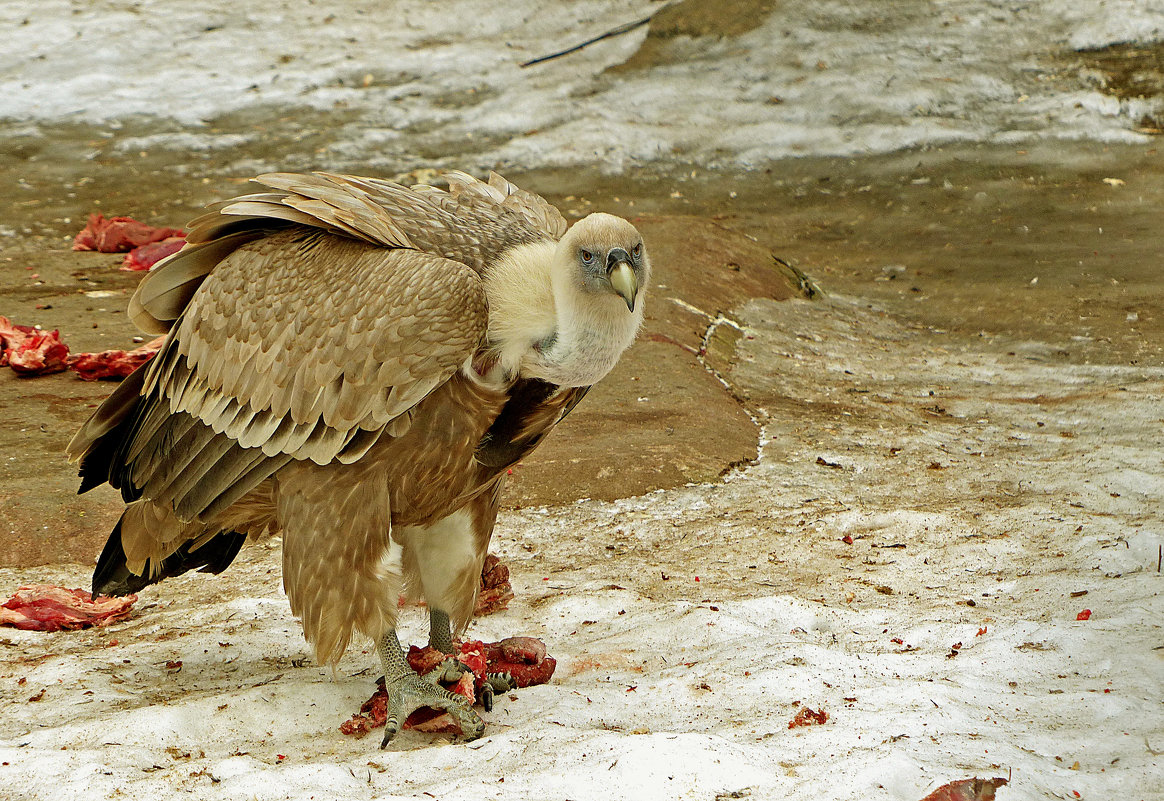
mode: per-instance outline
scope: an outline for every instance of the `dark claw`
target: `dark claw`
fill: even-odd
[[[386,721],[385,732],[380,746],[382,750],[386,748],[398,730],[399,724],[394,718],[392,718]]]
[[[487,675],[487,685],[490,689],[492,693],[504,693],[516,689],[516,683],[509,672],[503,673],[491,673]]]
[[[486,712],[491,712],[493,708],[494,696],[493,686],[487,680],[481,689],[481,700],[483,707]]]

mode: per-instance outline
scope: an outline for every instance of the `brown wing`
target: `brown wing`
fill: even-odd
[[[145,374],[134,408],[125,415],[96,412],[92,430],[82,429],[69,447],[73,457],[101,452],[103,440],[112,440],[87,485],[109,480],[129,500],[144,498],[170,505],[183,521],[219,511],[290,460],[355,462],[382,435],[399,435],[409,426],[409,410],[469,360],[485,338],[488,310],[480,277],[464,264],[411,250],[392,250],[298,226],[263,236],[234,250],[206,277]]]

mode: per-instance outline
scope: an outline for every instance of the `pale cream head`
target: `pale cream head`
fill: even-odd
[[[641,235],[634,226],[625,219],[606,213],[594,213],[584,218],[571,227],[559,243],[557,265],[564,270],[569,263],[575,273],[578,288],[587,293],[601,295],[612,293],[621,298],[632,315],[636,310],[638,297],[645,289],[649,280],[650,266]]]
[[[606,375],[635,337],[642,323],[651,266],[640,234],[628,221],[609,214],[595,213],[574,224],[557,243],[546,241],[514,248],[485,275],[490,309],[489,336],[503,373],[544,380],[564,386],[589,386]]]

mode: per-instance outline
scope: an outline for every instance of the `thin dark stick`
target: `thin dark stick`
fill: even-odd
[[[576,45],[566,49],[526,61],[520,64],[522,68],[552,60],[575,52],[605,39],[624,34],[650,22],[653,17],[667,6],[664,5],[648,16],[635,21],[626,23]]]

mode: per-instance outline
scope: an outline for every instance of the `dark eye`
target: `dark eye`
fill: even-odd
[[[642,247],[641,243],[635,245],[633,249],[632,253],[635,258],[641,257]]]
[[[584,263],[590,263],[594,261],[595,257],[594,253],[588,250],[582,250],[580,255]]]

